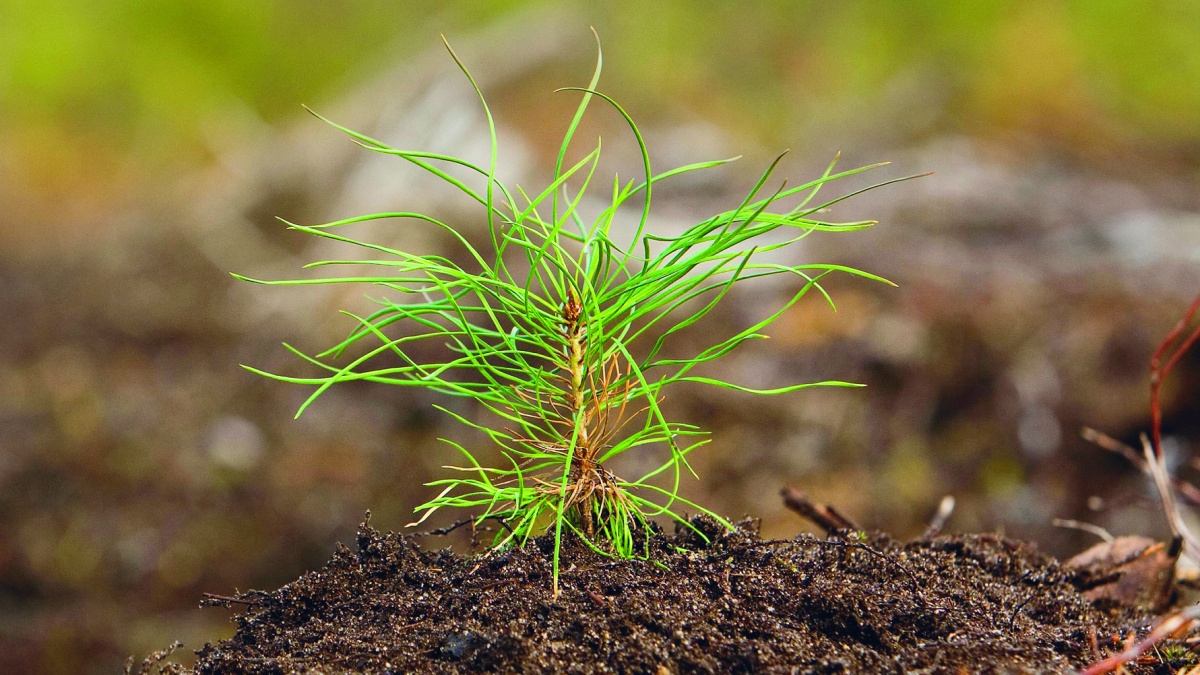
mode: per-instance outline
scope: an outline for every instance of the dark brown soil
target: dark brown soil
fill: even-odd
[[[468,556],[421,550],[411,537],[379,533],[364,522],[358,534],[358,552],[342,546],[326,566],[272,593],[252,591],[224,604],[244,606],[234,638],[203,649],[193,673],[467,673],[769,673],[1064,672],[1096,660],[1096,644],[1105,655],[1149,619],[1139,609],[1090,603],[1079,592],[1097,580],[1042,555],[1028,545],[991,535],[947,536],[901,543],[881,534],[764,542],[747,522],[737,532],[724,532],[712,522],[696,521],[713,539],[709,544],[688,530],[652,537],[649,561],[607,559],[574,541],[564,543],[561,596],[552,597],[550,540],[544,537],[526,550]]]

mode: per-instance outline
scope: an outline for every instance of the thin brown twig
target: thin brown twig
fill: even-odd
[[[207,593],[202,593],[202,597],[209,601],[225,604],[238,604],[250,607],[255,607],[258,603],[252,600],[247,600],[235,597],[221,595],[205,592]]]
[[[1112,544],[1116,538],[1113,535],[1103,528],[1092,523],[1071,519],[1066,519],[1054,518],[1051,522],[1052,526],[1072,529],[1087,532],[1099,538],[1105,543]]]
[[[455,522],[449,525],[431,530],[426,532],[416,532],[412,536],[443,536],[451,533],[465,525],[477,523],[475,518],[467,518]],[[505,520],[505,519],[497,515],[487,515],[481,520],[494,520],[511,533],[512,530]]]
[[[1106,450],[1123,456],[1141,471],[1149,475],[1151,473],[1142,454],[1130,446],[1095,429],[1084,427],[1080,433],[1083,438]],[[1200,488],[1191,483],[1172,475],[1169,482],[1189,504],[1195,507],[1200,507]]]
[[[842,530],[861,530],[856,524],[831,506],[813,502],[805,493],[791,486],[786,486],[780,491],[782,496],[785,506],[824,529],[827,534]]]

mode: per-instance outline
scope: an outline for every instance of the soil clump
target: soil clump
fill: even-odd
[[[708,541],[686,528],[649,537],[647,561],[604,558],[574,538],[563,538],[559,597],[552,595],[552,538],[543,536],[524,549],[466,556],[420,549],[413,536],[380,533],[364,522],[357,535],[357,552],[341,545],[327,565],[274,592],[251,591],[234,598],[211,598],[206,604],[242,607],[234,638],[202,649],[192,674],[365,673],[757,673],[1070,672],[1122,647],[1127,637],[1150,621],[1150,611],[1085,597],[1085,590],[1110,580],[1090,569],[1068,568],[1026,544],[994,535],[948,535],[901,543],[881,533],[841,532],[824,539],[804,535],[792,540],[761,540],[751,520],[728,532],[709,519],[695,519]]]

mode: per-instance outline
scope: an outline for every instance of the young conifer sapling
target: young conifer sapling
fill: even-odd
[[[360,380],[429,390],[475,402],[479,418],[436,407],[489,439],[499,453],[499,463],[480,462],[481,452],[444,438],[464,459],[450,476],[429,483],[441,492],[417,509],[425,517],[447,506],[473,511],[477,522],[500,520],[495,547],[524,546],[534,534],[548,529],[554,534],[554,585],[557,594],[559,554],[564,533],[572,533],[601,554],[632,558],[650,536],[649,520],[667,516],[690,527],[683,509],[708,514],[729,528],[729,521],[678,494],[683,473],[693,473],[687,456],[708,441],[702,429],[666,418],[660,404],[667,389],[689,381],[757,395],[779,395],[817,386],[860,386],[837,380],[758,389],[695,372],[750,340],[767,337],[762,331],[813,290],[834,307],[822,281],[839,272],[890,284],[878,276],[843,265],[768,261],[763,254],[784,249],[814,232],[842,232],[867,228],[875,221],[828,223],[817,215],[863,189],[824,202],[816,199],[823,185],[882,165],[835,171],[836,158],[820,176],[801,185],[765,190],[780,159],[770,165],[739,204],[670,236],[655,234],[649,224],[654,185],[682,174],[712,168],[733,160],[705,161],[654,174],[640,130],[620,104],[596,90],[603,62],[599,54],[589,86],[562,89],[581,98],[559,147],[550,184],[536,193],[504,184],[496,178],[498,159],[496,125],[482,91],[452,48],[449,52],[477,94],[490,130],[491,152],[486,165],[434,152],[401,150],[326,120],[368,150],[397,157],[444,181],[481,207],[487,219],[488,246],[476,248],[454,225],[427,214],[401,211],[364,215],[312,226],[286,223],[292,229],[359,247],[374,255],[368,259],[320,261],[308,266],[368,265],[380,269],[379,274],[271,281],[237,278],[272,285],[363,283],[383,288],[376,311],[364,316],[347,313],[356,325],[342,342],[312,357],[285,345],[323,374],[306,378],[248,369],[271,378],[315,387],[296,417],[332,385]],[[663,354],[673,337],[705,318],[743,281],[779,275],[796,280],[789,298],[755,324],[713,339],[707,347],[684,358]],[[596,172],[601,156],[600,138],[584,155],[568,163],[583,115],[597,99],[620,115],[640,151],[642,170],[631,181],[613,177],[602,211],[581,213],[584,195],[602,189]],[[384,219],[441,228],[462,250],[466,265],[435,253],[414,253],[356,239],[344,233],[356,223]],[[610,461],[626,452],[662,452],[663,462],[638,477],[621,477],[609,471]],[[429,341],[442,351],[438,360],[419,360],[411,347]],[[637,215],[631,232],[613,225],[628,209]],[[456,177],[465,170],[476,180]]]

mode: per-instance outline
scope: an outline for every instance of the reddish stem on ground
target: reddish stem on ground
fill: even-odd
[[[1180,337],[1184,334],[1200,307],[1200,294],[1192,302],[1184,316],[1171,330],[1152,356],[1150,363],[1151,408],[1153,449],[1157,456],[1162,456],[1161,439],[1161,429],[1162,413],[1160,396],[1161,392],[1161,385],[1182,357],[1200,337],[1200,325],[1198,325],[1180,342]],[[1169,352],[1169,356],[1163,364],[1163,357]]]
[[[1169,615],[1164,619],[1142,640],[1131,644],[1123,651],[1095,663],[1080,672],[1079,675],[1105,675],[1112,672],[1127,663],[1137,658],[1160,642],[1174,633],[1186,627],[1193,621],[1200,617],[1200,604],[1192,606]]]

